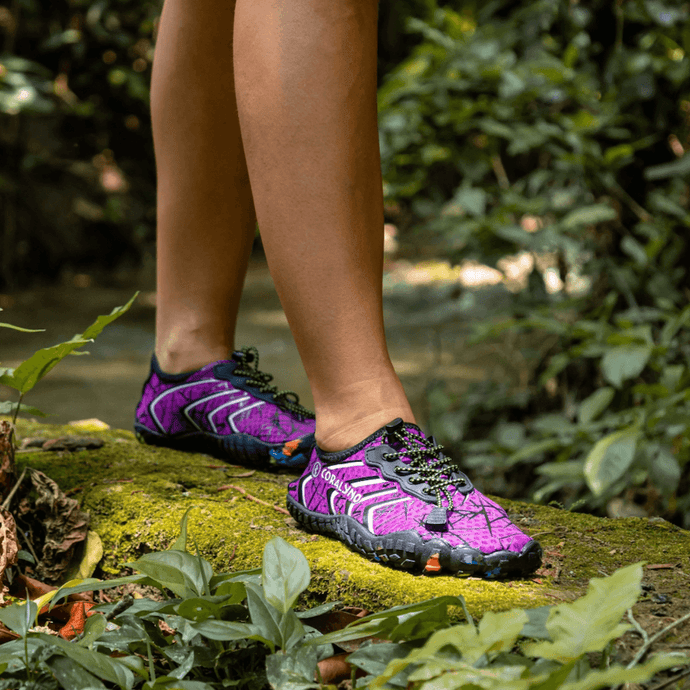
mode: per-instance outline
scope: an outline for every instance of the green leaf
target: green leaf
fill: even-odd
[[[489,611],[482,618],[476,631],[473,626],[466,624],[439,631],[431,636],[422,649],[427,653],[434,654],[447,645],[453,646],[461,652],[463,660],[471,665],[475,663],[485,654],[511,650],[523,627],[528,621],[528,617],[524,610],[513,609],[497,613]]]
[[[247,593],[247,601],[252,623],[257,629],[257,633],[263,639],[275,647],[280,647],[283,641],[280,626],[281,613],[266,601],[263,594],[263,589],[252,583],[249,582],[245,583]]]
[[[124,314],[129,310],[139,294],[138,290],[129,301],[124,305],[113,309],[109,315],[100,315],[93,324],[92,324],[83,332],[82,337],[88,340],[91,339],[95,339],[102,331],[105,327]]]
[[[185,512],[181,520],[180,527],[180,534],[174,544],[168,550],[187,551],[187,529],[188,513],[196,506],[190,506]]]
[[[637,563],[625,568],[620,569],[607,578],[591,578],[587,594],[574,602],[557,605],[552,608],[546,626],[552,641],[546,641],[526,644],[523,648],[525,654],[532,657],[542,657],[564,663],[568,663],[589,652],[602,651],[610,641],[618,638],[630,629],[629,625],[620,623],[622,616],[637,600],[641,591],[642,563]]]
[[[279,537],[275,537],[266,544],[263,553],[262,586],[266,600],[284,615],[291,608],[299,595],[308,587],[311,573],[307,560],[300,550]]]
[[[467,213],[473,216],[483,216],[485,212],[488,199],[486,191],[480,187],[475,188],[463,186],[456,191],[452,201],[458,205]]]
[[[613,666],[604,670],[593,670],[580,680],[562,685],[562,690],[598,690],[599,688],[616,687],[623,683],[641,684],[648,682],[660,671],[689,664],[690,659],[682,655],[663,654],[653,657],[643,664],[630,669],[620,666]]]
[[[595,496],[599,496],[604,492],[627,471],[634,457],[638,438],[640,434],[640,427],[636,425],[631,427],[615,432],[598,441],[587,456],[584,467],[584,474],[588,485]]]
[[[114,308],[110,315],[98,317],[96,321],[81,334],[77,334],[69,341],[47,348],[40,349],[28,359],[23,362],[10,374],[6,372],[0,378],[0,384],[8,386],[24,394],[30,390],[63,359],[77,349],[90,342],[102,331],[104,327],[126,312],[130,307],[139,293],[137,292],[125,306]]]
[[[59,649],[66,656],[75,661],[95,675],[104,680],[117,685],[123,690],[131,690],[134,683],[134,677],[132,671],[127,667],[106,655],[78,646],[59,637],[38,632],[38,637],[46,643]]]
[[[510,466],[537,456],[542,453],[550,451],[554,451],[560,449],[562,445],[561,441],[557,438],[551,438],[529,443],[516,452],[509,456],[506,462]]]
[[[682,472],[678,460],[668,447],[661,447],[656,455],[652,460],[649,475],[652,483],[660,489],[664,495],[669,495],[676,491],[679,485]]]
[[[105,616],[101,614],[95,614],[89,616],[86,620],[84,627],[83,636],[77,643],[79,646],[91,648],[93,644],[105,631],[107,626],[107,622]]]
[[[463,596],[452,596],[448,595],[410,604],[401,605],[362,618],[354,621],[344,628],[324,635],[316,640],[312,639],[304,642],[308,645],[332,643],[336,644],[355,639],[372,636],[386,638],[413,613],[432,609],[439,605],[461,607],[466,611],[466,604]]]
[[[202,681],[184,680],[180,680],[172,676],[159,676],[153,683],[147,682],[142,686],[142,690],[215,690],[214,686],[208,683]]]
[[[220,610],[219,606],[199,597],[184,599],[180,604],[175,607],[177,614],[193,622],[200,622],[212,617],[220,618],[219,614]]]
[[[592,225],[603,222],[612,220],[617,217],[617,212],[611,206],[604,204],[597,204],[576,209],[567,214],[560,222],[560,227],[564,230],[568,231],[577,229],[585,225]]]
[[[305,635],[305,630],[304,626],[294,611],[290,609],[280,617],[279,624],[279,628],[281,636],[281,648],[286,651],[289,651],[299,643]]]
[[[244,623],[232,622],[220,620],[207,619],[202,621],[190,624],[189,627],[206,638],[214,640],[225,641],[230,641],[251,638],[260,632],[258,626]]]
[[[5,401],[0,403],[0,415],[12,415],[18,410],[23,413],[43,418],[49,416],[37,408],[16,402]]]
[[[317,654],[316,649],[307,647],[293,650],[287,653],[281,652],[272,654],[266,658],[266,671],[268,680],[274,690],[309,690],[322,687],[319,683],[314,681],[314,677],[317,665]]]
[[[690,174],[690,154],[686,154],[682,157],[675,161],[668,163],[649,167],[644,170],[644,175],[647,180],[656,180],[671,177],[679,177]]]
[[[525,612],[528,616],[528,620],[523,627],[520,633],[520,637],[528,637],[534,639],[550,639],[546,625],[552,606],[543,606],[533,609],[526,609]]]
[[[29,600],[27,607],[27,602],[16,603],[0,608],[0,621],[9,629],[23,637],[24,637],[32,626],[38,612],[38,607],[34,602]]]
[[[601,362],[604,378],[619,389],[623,381],[637,377],[645,367],[652,353],[653,349],[651,345],[622,345],[606,351]]]
[[[520,665],[510,665],[485,668],[477,668],[463,661],[447,660],[440,658],[430,658],[425,664],[411,673],[407,678],[410,683],[428,680],[422,687],[431,689],[446,690],[474,689],[489,690],[526,690],[535,683],[533,678],[520,678],[524,673],[524,667]],[[380,687],[378,680],[369,687],[376,688]]]
[[[300,619],[307,619],[321,615],[329,612],[342,603],[341,601],[337,601],[333,602],[328,602],[324,604],[319,605],[311,609],[304,611],[297,611],[296,614]]]
[[[30,333],[43,332],[46,330],[44,329],[29,329],[16,326],[11,324],[5,323],[0,323],[0,327],[6,328],[22,332]]]
[[[613,399],[615,392],[613,388],[609,387],[604,387],[597,390],[581,403],[578,412],[578,422],[581,424],[587,424],[599,417],[603,411],[607,408]]]
[[[377,676],[383,674],[387,666],[391,661],[405,658],[411,651],[409,646],[393,643],[373,644],[369,642],[365,642],[352,654],[348,655],[348,663],[349,663],[361,669],[370,675]]]
[[[182,551],[171,550],[146,554],[135,561],[126,565],[138,570],[172,591],[177,596],[183,599],[203,595],[205,584],[213,575],[212,566],[206,560]]]
[[[60,587],[52,598],[50,604],[50,610],[63,599],[73,594],[95,591],[116,587],[127,584],[138,583],[143,585],[149,583],[149,578],[144,575],[136,574],[110,580],[100,580],[93,578],[87,579],[77,585],[69,585],[69,583]]]
[[[45,662],[64,690],[80,690],[85,687],[91,690],[105,690],[105,685],[95,676],[90,673],[74,660],[64,656],[53,656]]]
[[[621,249],[627,254],[641,267],[646,267],[649,262],[649,258],[646,253],[644,246],[639,241],[628,235],[621,240]]]
[[[14,369],[13,373],[0,376],[0,384],[10,387],[24,394],[33,388],[35,384],[54,368],[57,364],[74,350],[91,341],[76,336],[69,341],[47,348],[41,349]]]

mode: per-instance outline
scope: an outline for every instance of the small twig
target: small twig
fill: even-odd
[[[21,476],[7,496],[0,507],[4,510],[8,510],[12,500],[15,494],[18,490],[23,481],[27,471],[27,468],[25,467],[22,472]]]
[[[633,616],[632,608],[627,610],[627,615],[628,619],[633,626],[643,639],[643,644],[647,644],[649,639],[647,632],[643,629]]]
[[[670,624],[645,642],[636,655],[626,668],[629,669],[639,662],[649,650],[650,647],[659,639],[665,636],[669,631],[688,620],[690,620],[690,612],[684,616]]]
[[[615,194],[622,200],[628,204],[630,208],[641,221],[648,222],[652,220],[652,215],[648,212],[631,197],[629,193],[618,184],[615,183],[607,189]]]
[[[24,395],[24,393],[20,393],[20,394],[16,409],[15,408],[12,420],[12,428],[15,429],[16,427],[16,422],[18,415]]]
[[[133,597],[129,594],[127,594],[116,604],[112,611],[105,616],[106,621],[110,621],[114,618],[119,615],[133,605],[134,601]]]
[[[661,690],[666,687],[689,675],[690,675],[690,669],[687,669],[681,673],[670,678],[658,685],[651,689],[653,690]]]
[[[35,565],[39,564],[40,560],[35,552],[31,543],[26,534],[20,526],[15,522],[15,527],[20,533],[24,541],[32,555],[35,561]]]
[[[510,188],[510,183],[501,159],[498,154],[491,157],[491,161],[493,170],[498,182],[500,188],[504,190]]]
[[[549,534],[553,534],[556,532],[553,530],[549,531],[545,531],[539,532],[530,536],[534,539],[535,539],[540,536],[546,535]]]
[[[250,494],[244,489],[235,485],[231,484],[227,484],[222,488],[227,488],[235,490],[239,492],[243,495],[248,499],[257,503],[273,509],[283,514],[290,515],[289,511],[275,504],[271,504]]]

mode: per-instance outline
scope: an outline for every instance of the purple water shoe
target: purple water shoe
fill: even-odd
[[[135,432],[141,442],[185,451],[206,453],[225,460],[240,462],[255,467],[275,467],[300,468],[306,465],[314,444],[314,414],[300,405],[297,395],[289,391],[279,391],[269,383],[273,377],[258,370],[258,353],[255,347],[246,347],[232,354],[232,359],[215,362],[191,373],[173,375],[162,372],[154,354],[149,376],[143,387],[142,397],[136,411]]]
[[[335,537],[366,557],[398,568],[431,572],[443,571],[492,578],[527,575],[537,569],[541,562],[542,550],[538,543],[523,533],[512,523],[503,509],[474,488],[468,477],[443,454],[433,438],[427,438],[417,426],[397,419],[348,450],[337,452],[324,452],[315,446],[308,465],[301,478],[289,485],[287,502],[290,512],[297,521],[310,530]]]

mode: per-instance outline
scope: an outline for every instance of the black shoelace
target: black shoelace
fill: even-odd
[[[442,500],[444,494],[448,501],[447,510],[453,511],[453,499],[448,487],[452,485],[461,486],[467,484],[463,476],[453,477],[454,473],[460,473],[460,469],[452,463],[451,459],[441,455],[443,446],[436,443],[433,437],[429,440],[421,436],[415,436],[415,441],[420,444],[412,443],[402,430],[395,430],[387,434],[403,446],[404,450],[384,454],[384,459],[391,460],[405,457],[412,460],[404,467],[395,467],[395,473],[409,475],[409,481],[414,484],[426,483],[428,486],[422,490],[425,494],[436,495],[438,508],[443,508]]]
[[[270,394],[278,405],[284,409],[305,418],[314,419],[314,414],[300,404],[298,395],[292,391],[286,390],[279,391],[276,386],[269,385],[274,377],[259,370],[259,357],[258,350],[251,345],[233,353],[233,358],[239,365],[234,369],[233,374],[239,376],[246,377],[246,383],[256,388],[262,393]]]

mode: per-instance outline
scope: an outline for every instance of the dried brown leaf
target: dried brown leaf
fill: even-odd
[[[7,421],[0,421],[0,504],[8,494],[16,481],[15,470],[13,436],[12,426]]]
[[[320,682],[324,684],[335,684],[345,679],[351,678],[351,666],[346,660],[350,653],[343,653],[324,659],[318,663],[318,672],[321,677]]]
[[[31,470],[30,475],[33,486],[38,493],[38,497],[35,503],[23,518],[38,523],[46,531],[36,572],[39,579],[48,583],[58,583],[70,565],[76,549],[87,537],[89,522],[89,515],[80,509],[77,501],[64,495],[56,483],[40,471]]]
[[[19,548],[15,522],[13,516],[8,511],[0,510],[0,604],[4,604],[4,595],[9,590],[5,584],[5,571],[10,566],[16,564]]]

